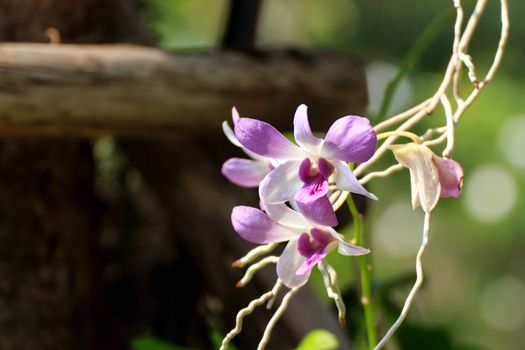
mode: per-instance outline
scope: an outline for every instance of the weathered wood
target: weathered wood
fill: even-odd
[[[170,54],[158,49],[124,45],[70,45],[14,44],[0,44],[0,135],[48,135],[93,136],[104,134],[129,135],[151,137],[186,133],[205,132],[218,128],[221,121],[227,119],[231,106],[236,105],[244,115],[256,114],[271,122],[288,121],[293,110],[300,103],[314,105],[326,115],[335,116],[361,109],[366,103],[365,79],[361,65],[350,56],[333,53],[303,54],[285,51],[267,53],[211,52]]]

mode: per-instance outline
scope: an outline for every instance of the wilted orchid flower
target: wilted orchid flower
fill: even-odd
[[[409,169],[411,181],[412,203],[413,209],[420,205],[425,212],[430,213],[437,203],[440,197],[457,197],[461,194],[463,175],[463,168],[454,160],[437,157],[428,147],[421,143],[409,143],[402,145],[393,145],[389,147],[400,164]]]
[[[308,279],[311,271],[318,263],[324,259],[329,252],[337,247],[339,253],[344,255],[353,256],[367,254],[369,250],[346,242],[332,227],[315,224],[307,220],[304,216],[281,203],[265,206],[266,213],[256,208],[245,206],[234,207],[231,217],[234,229],[241,237],[253,243],[264,244],[289,241],[277,263],[277,274],[282,283],[290,288],[298,287],[304,284]]]
[[[235,134],[240,144],[257,155],[274,159],[279,162],[274,170],[265,176],[259,187],[259,192],[262,202],[269,204],[283,203],[294,199],[300,211],[315,222],[329,226],[337,226],[337,219],[328,198],[329,181],[333,181],[338,189],[364,195],[376,199],[374,195],[368,192],[358,181],[349,168],[347,162],[361,163],[367,160],[374,154],[377,141],[376,134],[367,119],[359,116],[345,116],[335,121],[328,131],[324,139],[317,138],[312,133],[309,125],[306,105],[300,105],[295,113],[294,122],[294,137],[298,146],[292,143],[267,122],[241,117],[235,124]]]
[[[254,153],[243,147],[236,137],[233,131],[226,120],[222,123],[223,132],[231,143],[240,148],[252,159],[234,158],[228,159],[222,166],[221,171],[224,176],[233,183],[239,186],[246,187],[258,187],[263,178],[274,168],[271,163],[271,159]],[[240,118],[239,114],[236,108],[232,107],[232,119],[234,127]]]

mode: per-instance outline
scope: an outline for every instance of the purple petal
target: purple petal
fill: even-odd
[[[262,162],[238,158],[230,158],[222,165],[221,171],[224,176],[233,183],[239,186],[246,187],[257,187],[269,171],[268,165]]]
[[[349,192],[363,195],[374,200],[377,200],[377,197],[373,194],[367,191],[359,182],[349,167],[345,162],[340,161],[336,161],[332,163],[335,165],[336,171],[334,177],[335,182],[338,189]]]
[[[259,155],[276,159],[304,159],[304,153],[301,149],[293,144],[271,125],[265,122],[249,118],[240,118],[235,125],[235,135],[242,145],[249,150]]]
[[[317,224],[330,227],[337,226],[338,222],[335,213],[331,204],[327,196],[321,197],[314,201],[308,203],[304,203],[297,201],[297,206],[300,212],[310,221]]]
[[[294,119],[294,136],[296,141],[300,146],[313,153],[318,153],[322,143],[322,140],[316,137],[312,134],[310,126],[308,121],[307,110],[307,105],[301,104],[296,111]]]
[[[283,203],[273,204],[261,203],[263,208],[263,209],[272,220],[282,225],[292,229],[296,229],[300,230],[304,232],[309,230],[311,226],[305,218],[301,214],[294,210],[293,210]]]
[[[440,197],[456,197],[460,196],[462,191],[463,175],[463,170],[460,164],[450,159],[445,159],[434,155],[433,160],[436,166],[438,171],[439,181],[441,185]]]
[[[269,204],[276,203],[282,203],[294,198],[301,187],[302,184],[297,175],[300,162],[298,161],[290,161],[280,165],[269,173],[266,176],[260,184],[259,189],[259,194],[262,201]]]
[[[332,236],[334,238],[338,241],[338,252],[343,255],[350,256],[356,256],[368,254],[370,250],[362,247],[351,244],[345,241],[335,230],[331,229],[330,228],[329,232]]]
[[[295,238],[297,238],[298,234],[279,225],[273,221],[263,212],[255,208],[244,206],[237,206],[233,208],[231,216],[232,223],[235,231],[246,240],[253,243],[262,244],[286,241]]]
[[[282,283],[289,288],[293,288],[301,286],[308,281],[309,274],[303,275],[297,275],[296,273],[298,270],[306,260],[306,258],[300,255],[298,249],[298,239],[293,239],[286,246],[277,263],[277,274]]]
[[[328,131],[320,154],[329,159],[335,159],[347,162],[352,162],[359,163],[367,161],[374,154],[377,142],[376,134],[369,121],[365,118],[357,116],[346,116],[335,121]]]
[[[298,275],[309,275],[312,269],[321,261],[327,256],[325,247],[320,247],[300,266],[296,273]]]

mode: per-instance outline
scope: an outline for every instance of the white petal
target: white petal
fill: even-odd
[[[411,185],[411,195],[412,207],[413,209],[417,208],[420,204],[419,193],[419,186],[418,179],[416,174],[413,170],[409,169]]]
[[[435,206],[440,197],[441,187],[437,168],[433,161],[433,153],[428,147],[421,144],[411,143],[404,145],[389,146],[393,152],[395,157],[403,166],[408,168],[411,172],[412,199],[413,205],[417,205],[418,198],[422,208],[425,212],[429,213]]]
[[[306,283],[309,277],[309,274],[303,275],[297,275],[296,273],[301,266],[306,260],[306,257],[301,256],[299,253],[297,245],[298,245],[298,239],[294,239],[289,242],[286,246],[278,261],[277,266],[277,274],[282,283],[289,288],[293,288],[298,287]]]
[[[346,162],[340,161],[335,161],[331,162],[335,165],[336,171],[334,177],[336,183],[336,187],[341,190],[363,195],[374,200],[378,199],[375,195],[367,191],[359,182],[349,167]]]
[[[298,171],[301,161],[289,161],[280,165],[269,173],[262,181],[259,188],[259,194],[262,201],[269,204],[282,203],[287,201],[293,198],[302,186],[302,183],[298,176]]]
[[[307,105],[301,104],[297,109],[295,114],[294,121],[294,136],[297,143],[303,148],[314,154],[319,154],[322,144],[322,140],[314,136],[311,131],[308,119],[307,112]]]
[[[243,148],[243,147],[240,143],[235,135],[233,130],[232,129],[229,125],[227,121],[224,121],[222,124],[222,128],[225,135],[231,143],[238,147]]]
[[[369,254],[370,250],[362,247],[351,244],[345,241],[341,235],[337,233],[334,229],[330,228],[329,227],[328,232],[337,240],[338,246],[338,252],[343,255],[350,256],[355,256]]]
[[[307,232],[311,227],[307,220],[298,212],[289,208],[286,204],[282,203],[274,204],[266,204],[263,202],[262,204],[263,208],[270,218],[276,222],[284,226],[300,230],[302,232]]]

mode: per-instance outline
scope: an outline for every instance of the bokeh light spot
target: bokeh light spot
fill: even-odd
[[[477,169],[469,176],[465,179],[465,200],[466,206],[470,214],[477,220],[484,223],[495,223],[500,221],[508,215],[516,204],[518,188],[512,176],[504,169],[497,165],[488,165]]]
[[[480,310],[482,317],[487,324],[496,330],[507,331],[515,330],[522,327],[525,321],[525,289],[525,282],[515,277],[509,276],[500,279],[490,285],[484,290],[480,300]]]
[[[525,115],[519,115],[507,120],[501,129],[499,137],[499,146],[502,153],[512,165],[521,168],[525,168],[525,137],[522,136],[525,135]]]
[[[414,255],[420,244],[422,223],[423,219],[420,211],[412,210],[408,201],[399,201],[391,205],[383,212],[379,216],[373,224],[373,235],[380,247],[384,252],[393,256],[401,257]]]

